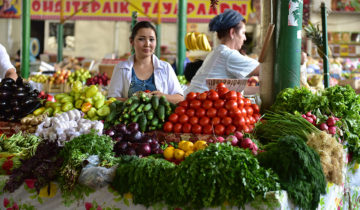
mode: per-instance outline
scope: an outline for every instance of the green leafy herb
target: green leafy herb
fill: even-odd
[[[292,136],[286,136],[281,138],[276,142],[270,143],[264,147],[266,151],[256,156],[263,167],[272,169],[279,175],[281,187],[287,191],[290,197],[294,202],[297,205],[304,209],[316,209],[320,200],[320,195],[326,193],[326,182],[320,161],[319,155],[311,148],[307,146],[305,142],[300,137]]]

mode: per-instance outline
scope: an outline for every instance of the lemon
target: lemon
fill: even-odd
[[[191,151],[187,151],[185,154],[185,159],[187,157],[195,151],[189,150]]]
[[[199,150],[203,149],[207,147],[207,142],[202,140],[198,140],[200,141],[196,141],[194,145],[195,149],[195,150]]]
[[[174,152],[174,156],[176,160],[183,160],[185,155],[185,152],[183,150],[179,149],[175,149]]]
[[[172,147],[168,147],[164,150],[163,154],[165,158],[166,159],[170,160],[174,158],[174,152],[175,148],[171,146]]]
[[[194,144],[192,142],[188,141],[186,142],[181,146],[184,148],[179,148],[185,151],[186,152],[195,150],[194,149]]]
[[[183,149],[183,145],[187,142],[189,141],[187,141],[183,140],[178,143],[178,148]]]

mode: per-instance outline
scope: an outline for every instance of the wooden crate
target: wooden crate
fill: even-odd
[[[10,136],[17,133],[21,131],[21,123],[11,122],[0,121],[0,135],[3,134],[7,135],[5,136]]]
[[[58,84],[50,83],[48,80],[45,84],[44,82],[43,89],[43,91],[46,93],[65,93],[70,92],[71,88],[70,89],[70,84],[69,84],[66,82],[62,84]]]
[[[99,67],[99,72],[100,74],[105,73],[107,74],[110,79],[112,76],[115,65],[109,64],[100,64]]]

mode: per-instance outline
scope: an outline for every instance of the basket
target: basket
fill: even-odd
[[[206,83],[209,89],[216,89],[216,86],[220,83],[224,83],[229,90],[233,90],[237,92],[242,92],[245,88],[247,84],[248,78],[243,78],[245,79],[206,79]]]

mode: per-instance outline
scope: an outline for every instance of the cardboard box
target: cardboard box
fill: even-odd
[[[350,85],[353,89],[358,90],[356,89],[360,89],[360,80],[356,79],[347,79],[345,80],[341,80],[339,81],[339,85],[343,86],[348,85]]]

